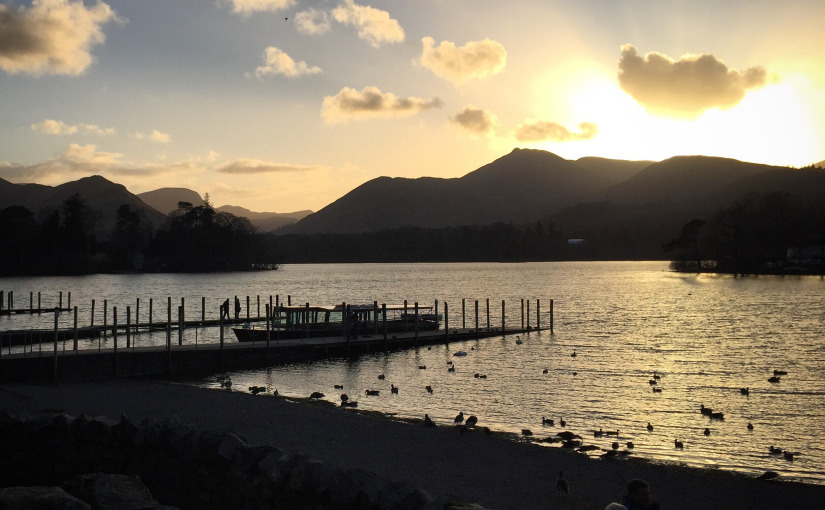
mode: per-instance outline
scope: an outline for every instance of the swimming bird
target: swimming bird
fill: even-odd
[[[653,379],[659,380],[660,378],[660,376],[656,373],[658,372],[654,372],[652,378],[653,376]]]
[[[604,433],[601,428],[597,431],[594,431],[594,437],[599,438],[597,437],[602,437]]]
[[[428,385],[424,388],[430,393],[433,393],[433,389],[432,386]]]
[[[793,452],[785,451],[782,453],[785,460],[793,461],[794,460],[794,456],[795,454]]]
[[[710,415],[711,420],[712,419],[719,420],[724,420],[724,413],[720,412],[712,412]]]
[[[452,365],[448,368],[448,372],[455,372],[456,370],[454,365]]]
[[[775,383],[779,383],[780,381],[780,377],[776,376],[773,376],[768,379],[768,382]]]
[[[754,426],[749,422],[747,425],[748,430],[754,430]]]
[[[652,390],[655,393],[661,393],[662,391],[662,389],[657,387],[653,387]]]
[[[773,373],[776,377],[777,376],[787,375],[787,371],[781,370],[774,370]]]
[[[474,376],[474,378],[480,378],[480,374],[479,373],[475,373]]]
[[[369,396],[377,396],[380,394],[380,390],[365,390],[365,394]]]
[[[385,375],[383,374],[379,374],[378,377],[379,380],[383,380],[385,379]]]
[[[560,469],[556,482],[556,491],[557,493],[561,492],[565,494],[569,494],[569,485],[568,481],[564,477],[564,473]]]
[[[478,420],[476,416],[474,415],[470,415],[466,420],[465,425],[468,427],[473,427],[477,424]]]
[[[648,422],[647,426],[647,430],[649,431],[653,431],[653,427],[654,428],[650,422]]]
[[[449,360],[445,363],[448,365],[452,365],[453,363],[453,361],[452,360]]]
[[[424,365],[419,365],[418,368],[421,369],[426,369],[426,366]]]
[[[700,404],[700,413],[704,415],[708,415],[708,416],[712,413],[712,409],[711,408],[707,408],[702,404]]]
[[[424,424],[425,426],[434,427],[436,426],[435,422],[430,418],[428,414],[425,414],[424,419]]]
[[[773,454],[781,454],[783,450],[782,449],[778,447],[775,447],[772,445],[768,447],[770,453]]]
[[[628,442],[627,441],[626,446],[628,449],[633,449],[635,446],[633,442]]]
[[[611,446],[613,450],[617,450],[619,447],[619,443],[617,442],[613,442],[611,445]]]
[[[542,373],[544,374],[548,374],[549,372],[549,370],[545,368]]]
[[[334,388],[337,389],[343,389],[343,385],[341,384],[334,384]]]
[[[521,337],[517,336],[515,343],[519,345],[520,345],[524,342],[519,338]]]
[[[679,449],[683,449],[684,446],[682,442],[677,439],[674,441],[675,448]]]
[[[566,422],[562,417],[560,420],[560,425],[561,427],[565,427],[566,426]]]
[[[391,393],[394,394],[398,394],[399,389],[397,388],[399,387],[395,387],[394,384],[391,384]]]
[[[650,381],[649,379],[649,384],[652,385],[656,385],[659,383],[656,380],[652,379]]]
[[[325,396],[323,393],[319,392],[315,391],[317,392],[310,393],[312,394],[308,397],[311,399],[319,399],[324,397]]]
[[[467,356],[467,353],[464,351],[458,351],[454,353],[453,356],[459,356],[459,357],[463,356]]]
[[[456,417],[455,416],[454,423],[455,425],[459,425],[459,424],[463,423],[464,419],[464,415],[462,410]]]
[[[704,433],[705,436],[709,436],[711,432],[710,432],[709,428],[705,428],[703,433]]]
[[[571,355],[571,357],[577,357],[577,356],[575,349]]]
[[[543,425],[547,425],[554,426],[554,421],[553,419],[549,419],[543,416],[542,419],[542,423]]]
[[[740,393],[743,395],[749,395],[749,388],[740,388]]]

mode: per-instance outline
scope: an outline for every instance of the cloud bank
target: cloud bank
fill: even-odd
[[[96,5],[87,8],[82,1],[62,0],[34,0],[30,7],[21,6],[17,8],[6,4],[0,4],[0,68],[11,74],[24,73],[37,76],[45,74],[68,75],[80,75],[93,63],[91,48],[104,43],[105,37],[101,28],[111,21],[122,21],[107,3],[98,1]]]
[[[249,174],[272,173],[297,172],[303,172],[323,169],[325,167],[319,166],[315,166],[297,165],[285,163],[277,163],[251,159],[242,158],[222,166],[216,169],[216,172],[230,174]]]
[[[422,55],[420,61],[423,66],[428,68],[439,76],[457,84],[461,84],[473,79],[480,79],[500,73],[505,67],[508,53],[500,43],[487,39],[480,41],[471,41],[460,47],[449,41],[442,41],[438,47],[434,47],[435,39],[425,36],[422,40]]]
[[[274,12],[280,10],[289,8],[295,5],[295,0],[229,0],[229,2],[232,6],[232,10],[234,13],[248,16],[255,12]]]
[[[416,97],[400,98],[391,93],[384,94],[376,87],[367,86],[360,91],[347,87],[343,88],[337,95],[324,97],[321,113],[327,123],[331,124],[345,122],[350,119],[407,117],[426,109],[442,107],[442,102],[439,98],[425,99]]]
[[[296,28],[299,32],[311,35],[317,35],[329,32],[331,28],[331,22],[329,14],[325,11],[321,11],[314,8],[309,9],[298,13],[294,16],[294,21]]]
[[[712,54],[686,55],[677,60],[655,52],[648,53],[643,57],[639,56],[635,47],[629,43],[621,47],[618,78],[621,89],[647,109],[654,111],[668,111],[683,115],[696,116],[711,108],[727,109],[736,105],[744,98],[746,90],[764,86],[766,82],[766,70],[762,67],[751,67],[742,72],[727,67],[725,63]]]
[[[288,55],[283,51],[276,47],[267,47],[265,51],[265,64],[256,68],[255,74],[259,79],[267,75],[278,74],[291,78],[295,78],[305,75],[317,74],[322,72],[321,68],[314,66],[309,66],[305,61],[296,62]]]
[[[388,12],[371,7],[355,4],[353,0],[344,0],[339,6],[332,10],[332,15],[335,20],[340,23],[353,26],[357,29],[360,38],[376,48],[388,43],[398,43],[404,41],[405,35],[403,30],[397,20],[391,18]]]
[[[481,135],[493,135],[498,124],[497,116],[490,111],[478,108],[472,105],[467,105],[459,112],[450,118],[452,123],[474,134]]]
[[[81,131],[89,132],[99,135],[112,135],[116,133],[115,128],[100,128],[99,126],[82,123],[75,125],[68,125],[61,121],[46,118],[43,122],[30,125],[31,130],[44,134],[55,135],[68,135],[75,134]]]
[[[594,138],[598,132],[598,127],[595,123],[585,122],[580,123],[578,127],[579,132],[572,132],[565,127],[555,122],[537,121],[538,122],[524,123],[520,124],[516,130],[515,136],[518,141],[525,142],[543,142],[541,141],[562,142],[588,140]]]

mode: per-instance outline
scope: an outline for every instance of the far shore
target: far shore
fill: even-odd
[[[420,421],[389,419],[378,413],[365,413],[328,405],[317,405],[269,395],[253,395],[240,391],[212,390],[170,383],[120,379],[100,382],[38,384],[8,383],[0,385],[0,410],[16,415],[32,415],[59,410],[71,415],[104,416],[117,419],[124,415],[132,420],[173,418],[201,429],[235,432],[249,444],[271,444],[286,452],[303,452],[337,469],[356,467],[422,488],[435,497],[447,495],[491,509],[508,510],[550,509],[602,509],[612,501],[619,501],[629,480],[639,477],[648,481],[662,510],[697,509],[821,509],[825,500],[825,486],[783,481],[765,481],[737,473],[650,462],[633,458],[601,460],[553,447],[541,447],[511,435],[487,434],[477,431],[462,434],[450,424],[426,428]],[[571,488],[570,495],[556,494],[555,480],[561,469]]]

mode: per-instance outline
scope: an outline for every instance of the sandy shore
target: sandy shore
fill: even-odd
[[[405,423],[327,406],[311,405],[269,396],[195,388],[173,384],[128,380],[89,383],[29,384],[7,384],[0,386],[0,409],[15,414],[60,409],[72,415],[120,417],[121,413],[133,420],[175,418],[199,428],[236,432],[250,444],[271,444],[287,452],[301,451],[336,468],[358,467],[418,486],[435,495],[451,494],[465,501],[500,510],[555,509],[600,509],[619,499],[628,480],[640,477],[650,482],[654,497],[664,510],[695,509],[821,509],[825,503],[825,486],[783,482],[765,482],[723,471],[693,469],[680,466],[655,464],[633,459],[596,460],[574,453],[477,433],[461,434],[449,424],[432,429],[416,423]],[[558,471],[563,469],[572,489],[569,496],[555,494],[555,481]]]

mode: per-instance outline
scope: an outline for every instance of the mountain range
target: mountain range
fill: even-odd
[[[643,230],[652,238],[663,236],[662,242],[678,234],[680,226],[694,218],[705,218],[747,193],[784,192],[825,203],[825,162],[803,169],[763,165],[725,158],[698,156],[680,156],[661,161],[630,161],[588,157],[573,161],[545,151],[516,148],[510,153],[459,178],[401,178],[379,177],[366,182],[317,212],[259,213],[237,206],[221,206],[216,209],[248,218],[262,232],[274,231],[280,234],[307,233],[357,233],[408,226],[433,228],[497,223],[532,224],[539,220],[551,222],[572,237],[586,237],[592,232],[614,227],[618,239],[623,231]],[[0,179],[0,209],[14,205],[21,205],[37,213],[60,208],[63,200],[78,192],[97,217],[97,232],[105,238],[113,227],[117,208],[124,203],[143,211],[154,225],[161,225],[166,215],[182,201],[200,205],[204,199],[196,192],[186,188],[164,188],[136,195],[100,176],[92,176],[53,187],[35,184],[16,184]]]

